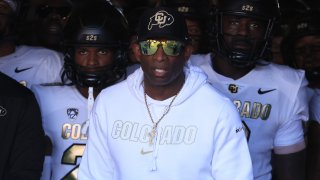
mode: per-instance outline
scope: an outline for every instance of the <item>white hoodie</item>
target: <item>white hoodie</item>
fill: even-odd
[[[238,113],[231,101],[219,93],[206,81],[207,77],[201,70],[194,67],[186,67],[184,71],[186,76],[185,84],[173,103],[169,112],[158,125],[158,132],[154,144],[150,145],[148,133],[152,130],[152,124],[144,101],[143,74],[141,68],[136,71],[125,81],[104,90],[99,94],[95,104],[89,130],[89,137],[86,149],[81,162],[78,178],[92,180],[178,180],[231,180],[252,180],[252,166],[245,136]],[[147,96],[149,107],[153,118],[156,122],[162,115],[165,109],[170,103],[173,97],[160,102]]]

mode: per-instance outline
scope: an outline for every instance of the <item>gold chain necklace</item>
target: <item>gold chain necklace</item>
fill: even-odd
[[[152,121],[153,125],[151,132],[148,133],[149,137],[149,144],[152,145],[153,141],[153,140],[155,137],[157,131],[157,127],[160,122],[169,112],[174,101],[178,95],[181,90],[183,86],[182,86],[180,90],[178,92],[173,98],[169,104],[169,106],[167,106],[164,112],[157,122],[155,122],[151,114],[151,112],[148,105],[147,101],[147,97],[146,97],[147,95],[145,91],[144,94],[144,98],[146,107],[151,121]]]

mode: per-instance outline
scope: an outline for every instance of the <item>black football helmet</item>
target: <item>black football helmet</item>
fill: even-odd
[[[315,9],[313,10],[309,10],[301,14],[294,22],[289,28],[288,34],[285,38],[282,45],[282,52],[285,62],[289,65],[295,68],[302,68],[305,70],[307,79],[310,81],[320,81],[320,66],[315,62],[319,62],[320,48],[320,44],[311,44],[300,49],[295,49],[294,46],[296,44],[297,40],[305,36],[313,35],[320,36],[320,24],[318,19],[320,16],[320,10]],[[296,60],[296,56],[299,52],[304,57],[305,67],[297,67]]]
[[[7,6],[11,8],[10,12],[5,12],[8,11],[3,8],[0,11],[0,16],[3,16],[0,23],[0,43],[8,41],[12,42],[13,41],[17,41],[17,34],[16,29],[18,22],[18,17],[20,9],[20,3],[22,2],[15,0],[11,0],[10,3],[5,1],[1,1],[1,5],[0,6]]]
[[[105,1],[101,0],[97,0],[93,1],[85,1],[89,3],[82,3],[75,7],[69,18],[64,30],[64,43],[66,51],[65,54],[64,72],[62,75],[62,80],[65,84],[69,84],[68,79],[72,81],[72,84],[82,87],[93,87],[96,89],[102,89],[113,84],[126,75],[126,71],[125,67],[127,59],[126,55],[128,43],[128,31],[126,19],[111,5]],[[80,46],[104,47],[112,50],[114,54],[112,65],[109,65],[97,68],[92,68],[81,66],[76,64],[74,58],[75,47],[79,47]]]
[[[273,28],[276,21],[280,17],[280,12],[278,0],[218,0],[216,7],[216,24],[215,22],[216,30],[216,51],[225,57],[230,60],[231,64],[238,67],[245,67],[253,65],[261,58],[263,57],[268,45]],[[238,35],[234,35],[228,34],[223,32],[223,24],[222,19],[224,15],[229,15],[246,17],[253,18],[266,23],[266,29],[263,38],[259,39],[247,37],[241,37]],[[225,36],[229,36],[235,40],[239,39],[239,38],[252,43],[254,46],[248,51],[244,51],[233,49],[227,45],[224,39]]]
[[[189,37],[194,47],[194,54],[200,53],[204,52],[204,47],[201,46],[207,46],[205,39],[203,31],[204,31],[205,23],[205,19],[209,12],[208,6],[203,6],[200,2],[193,0],[169,0],[171,1],[167,1],[166,6],[170,7],[177,10],[180,14],[182,14],[185,19],[187,24]],[[188,24],[192,24],[191,26]]]

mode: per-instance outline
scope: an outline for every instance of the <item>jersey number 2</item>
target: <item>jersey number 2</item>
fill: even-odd
[[[79,164],[77,165],[77,159],[81,157],[82,157],[85,148],[85,144],[74,144],[72,145],[64,151],[61,161],[62,164],[72,165],[76,165],[76,166],[63,177],[62,180],[76,180],[79,167]]]

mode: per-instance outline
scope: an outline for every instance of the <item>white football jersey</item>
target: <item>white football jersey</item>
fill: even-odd
[[[241,78],[236,80],[223,76],[215,72],[212,67],[211,57],[209,53],[208,55],[195,55],[191,57],[191,64],[198,66],[208,75],[208,81],[215,87],[230,98],[236,106],[239,112],[245,128],[250,152],[253,163],[254,178],[261,180],[271,179],[271,152],[277,147],[288,147],[299,144],[303,149],[304,145],[302,120],[308,120],[308,113],[307,82],[304,76],[304,72],[299,70],[295,70],[286,66],[277,65],[272,63],[265,65],[260,65]],[[291,149],[287,149],[281,154],[288,154]]]
[[[314,89],[314,92],[310,102],[310,119],[318,122],[319,124],[320,122],[320,89]]]
[[[15,52],[9,55],[0,58],[0,71],[16,80],[29,88],[34,84],[50,83],[55,82],[61,82],[60,72],[63,66],[63,61],[62,54],[52,50],[40,47],[24,46],[17,46]]]
[[[51,171],[53,180],[70,179],[75,179],[77,176],[78,169],[87,140],[88,126],[88,118],[87,99],[83,97],[75,87],[76,86],[48,86],[34,85],[32,89],[39,103],[42,115],[43,127],[47,136],[51,139],[52,144]]]

